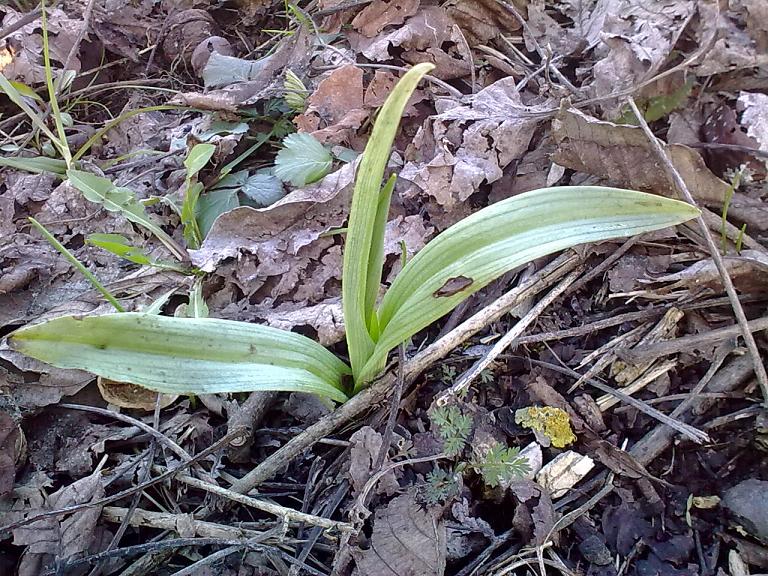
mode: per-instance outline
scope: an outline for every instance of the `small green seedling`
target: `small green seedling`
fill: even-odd
[[[129,313],[93,317],[67,316],[21,328],[8,337],[14,349],[59,367],[81,369],[115,380],[137,384],[165,394],[197,394],[273,390],[313,392],[341,402],[365,387],[383,371],[390,351],[452,310],[459,303],[511,269],[529,261],[578,244],[628,236],[672,226],[698,216],[698,210],[685,203],[635,191],[591,186],[547,188],[518,195],[486,207],[441,233],[405,265],[379,303],[384,254],[384,235],[395,178],[391,176],[382,189],[383,177],[402,112],[421,78],[434,67],[419,63],[403,76],[382,107],[358,169],[347,230],[342,283],[344,317],[351,365],[346,364],[315,341],[297,334],[249,323],[206,318],[176,318]]]

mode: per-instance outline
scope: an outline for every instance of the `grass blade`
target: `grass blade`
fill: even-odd
[[[173,394],[199,394],[264,390],[295,391],[314,393],[342,402],[348,398],[343,390],[342,377],[350,371],[347,366],[319,344],[301,335],[254,324],[207,318],[178,318],[136,313],[125,313],[88,317],[62,317],[19,329],[9,336],[10,346],[23,353],[62,368],[77,368],[114,380],[140,385],[158,392]]]

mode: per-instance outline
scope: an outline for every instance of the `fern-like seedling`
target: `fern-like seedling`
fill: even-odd
[[[427,474],[425,478],[426,482],[422,485],[419,494],[423,503],[428,506],[435,506],[446,502],[457,495],[459,491],[459,484],[457,475],[453,472],[437,468]]]
[[[502,484],[506,484],[525,475],[530,472],[530,465],[527,458],[519,456],[521,450],[517,447],[508,448],[500,444],[495,444],[482,459],[477,459],[470,464],[482,476],[485,483],[492,488]]]
[[[432,410],[430,414],[430,419],[433,425],[436,429],[437,434],[443,442],[443,450],[448,457],[458,455],[464,448],[472,429],[472,420],[470,416],[462,413],[456,406],[444,406]]]

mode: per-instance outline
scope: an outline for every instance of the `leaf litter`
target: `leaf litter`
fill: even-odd
[[[355,171],[379,108],[405,68],[423,61],[437,66],[409,102],[387,171],[398,174],[385,242],[385,283],[439,231],[489,203],[545,185],[600,184],[636,188],[674,197],[677,190],[623,98],[631,93],[705,214],[749,320],[765,319],[767,106],[765,69],[768,40],[764,4],[757,0],[719,4],[681,0],[638,3],[621,1],[409,1],[297,3],[64,2],[47,11],[49,53],[72,153],[82,151],[78,168],[130,191],[132,221],[120,209],[111,211],[63,180],[55,151],[10,101],[0,96],[0,327],[3,336],[18,327],[57,315],[107,313],[110,305],[26,221],[35,217],[129,309],[182,313],[197,276],[211,317],[251,321],[301,332],[344,355],[340,292],[344,235]],[[447,456],[433,416],[433,400],[515,323],[509,316],[496,317],[466,347],[433,366],[405,390],[394,428],[385,427],[389,409],[379,408],[290,461],[259,489],[259,497],[323,518],[348,519],[373,476],[363,506],[372,513],[349,538],[305,527],[295,529],[267,514],[215,502],[183,475],[228,487],[311,422],[335,417],[329,406],[300,395],[167,399],[155,420],[153,399],[97,384],[88,373],[45,366],[0,346],[0,527],[29,522],[0,533],[2,573],[35,574],[106,551],[95,573],[121,573],[129,564],[119,550],[154,539],[166,525],[151,514],[170,514],[177,537],[203,533],[186,516],[203,507],[205,526],[222,537],[184,549],[166,548],[167,562],[144,573],[166,574],[207,561],[248,530],[263,530],[259,546],[222,558],[221,573],[394,574],[507,574],[522,568],[615,575],[614,558],[624,573],[711,576],[744,565],[755,573],[768,567],[762,518],[732,501],[758,502],[765,479],[766,420],[739,341],[717,330],[735,325],[719,271],[696,227],[684,226],[623,244],[607,243],[577,252],[587,275],[535,319],[516,348],[495,361],[463,399],[458,455]],[[42,21],[28,1],[0,7],[0,71],[52,127],[45,81]],[[188,188],[183,158],[200,142],[216,146],[210,163],[199,172],[202,245],[185,247],[181,213]],[[544,260],[479,292],[461,309],[405,346],[409,356],[549,264]],[[171,484],[149,487],[108,551],[117,527],[105,521],[99,501],[179,465],[187,466]],[[223,447],[193,465],[184,460],[220,439],[230,423],[249,416],[246,450],[230,461]],[[522,410],[565,418],[569,443],[520,425],[514,414]],[[707,431],[712,442],[701,445],[673,436],[649,407]],[[149,260],[123,260],[88,241],[92,234],[119,234],[123,244]],[[174,259],[164,243],[135,221],[139,213],[181,248],[178,271],[141,264]],[[523,480],[504,477],[518,456],[531,465]],[[612,387],[641,401],[632,405],[594,386]],[[689,503],[720,495],[728,506],[698,507]],[[64,402],[106,410],[89,414],[56,407]],[[35,519],[35,515],[74,505],[77,511]],[[115,504],[127,512],[134,498],[128,493]],[[659,358],[641,354],[668,348]]]

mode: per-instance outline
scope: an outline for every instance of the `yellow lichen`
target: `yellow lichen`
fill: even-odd
[[[576,437],[571,429],[569,416],[566,412],[558,408],[552,407],[541,407],[531,406],[516,411],[515,416],[515,422],[524,427],[540,432],[550,439],[551,445],[558,448],[562,448],[575,441]]]

